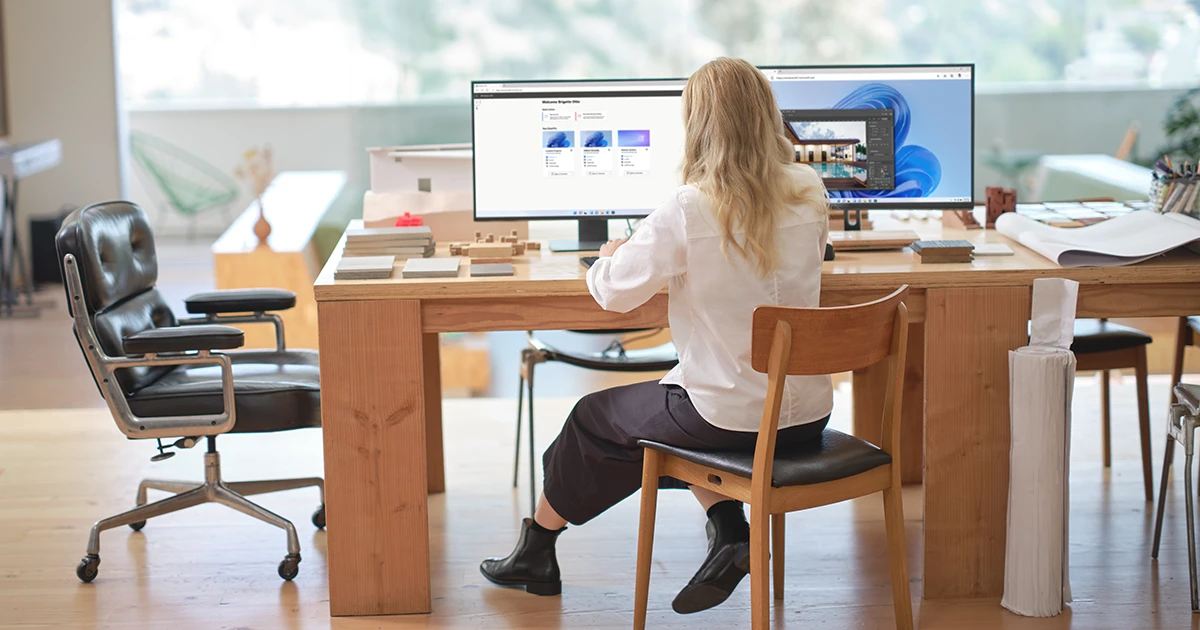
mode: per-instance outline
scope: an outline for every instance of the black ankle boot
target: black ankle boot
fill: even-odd
[[[516,547],[508,557],[502,559],[490,558],[481,563],[480,570],[484,577],[494,584],[506,587],[523,587],[528,593],[546,596],[561,594],[561,579],[555,551],[556,539],[566,528],[555,531],[550,531],[538,525],[529,517],[523,520],[521,535]]]
[[[708,537],[708,555],[690,582],[674,599],[672,606],[677,613],[684,614],[697,612],[711,608],[725,601],[749,571],[749,527],[744,514],[742,503],[730,500],[718,503],[709,508],[706,529]]]

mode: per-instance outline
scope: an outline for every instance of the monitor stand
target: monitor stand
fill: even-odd
[[[597,251],[608,240],[608,219],[578,219],[578,238],[574,240],[550,240],[550,251],[563,252]]]

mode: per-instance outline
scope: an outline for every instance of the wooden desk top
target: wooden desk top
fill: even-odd
[[[863,252],[838,252],[835,260],[823,263],[823,290],[844,290],[894,288],[905,283],[915,288],[1025,285],[1040,277],[1065,277],[1089,284],[1200,283],[1200,256],[1183,250],[1132,266],[1065,269],[993,230],[966,230],[944,227],[938,221],[897,221],[882,215],[875,222],[875,229],[911,229],[926,239],[964,239],[976,243],[1006,243],[1014,250],[1015,255],[977,257],[973,262],[957,264],[922,264],[910,249]],[[332,273],[341,257],[343,239],[313,285],[317,301],[404,299],[430,300],[509,297],[588,296],[585,278],[586,270],[578,258],[595,253],[554,253],[545,248],[528,256],[514,258],[514,277],[470,278],[465,259],[456,279],[402,279],[399,262],[392,278],[384,280],[334,281]],[[437,256],[448,256],[445,244],[441,244]]]
[[[263,195],[263,206],[272,230],[266,242],[273,252],[301,252],[307,248],[321,220],[341,191],[348,179],[343,171],[285,171],[277,174]],[[255,251],[259,245],[254,226],[258,218],[258,206],[256,200],[239,216],[212,246],[213,254],[241,254]]]

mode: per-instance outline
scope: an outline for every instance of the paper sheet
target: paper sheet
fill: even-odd
[[[1105,266],[1118,266],[1134,264],[1190,244],[1200,243],[1200,220],[1176,213],[1160,214],[1146,209],[1115,217],[1090,226],[1075,228],[1055,228],[1014,213],[1006,213],[997,219],[995,228],[1003,234],[1064,267]]]

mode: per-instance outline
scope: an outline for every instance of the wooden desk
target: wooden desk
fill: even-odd
[[[331,273],[341,255],[336,251],[315,283],[320,333],[331,615],[417,614],[431,610],[426,492],[442,490],[441,412],[436,333],[451,331],[656,327],[666,324],[666,294],[627,314],[604,313],[588,295],[578,255],[543,252],[517,261],[515,277],[475,279],[464,276],[448,280],[389,280],[334,282]],[[922,593],[925,598],[999,597],[1002,593],[1009,453],[1007,351],[1026,344],[1032,280],[1043,277],[1066,277],[1080,281],[1078,316],[1171,316],[1200,313],[1200,257],[1183,252],[1130,267],[1102,269],[1062,269],[1013,242],[1016,256],[983,258],[969,264],[922,265],[909,250],[875,253],[839,253],[836,260],[824,264],[822,305],[850,304],[880,297],[907,283],[912,287],[908,303],[913,322],[924,323],[924,551]],[[1009,242],[994,231],[944,231],[939,224],[915,224],[925,238],[964,238],[977,242]],[[921,415],[913,392],[912,414]]]
[[[320,269],[320,262],[314,239],[318,226],[346,184],[346,174],[340,171],[286,171],[278,174],[263,195],[263,205],[271,230],[265,246],[260,244],[253,230],[259,214],[258,202],[254,202],[239,216],[213,245],[215,289],[266,288],[289,289],[297,295],[296,307],[279,313],[284,322],[285,338],[289,348],[318,348],[316,304],[313,295],[312,284]],[[246,348],[275,348],[274,326],[256,323],[235,325],[245,331]]]

